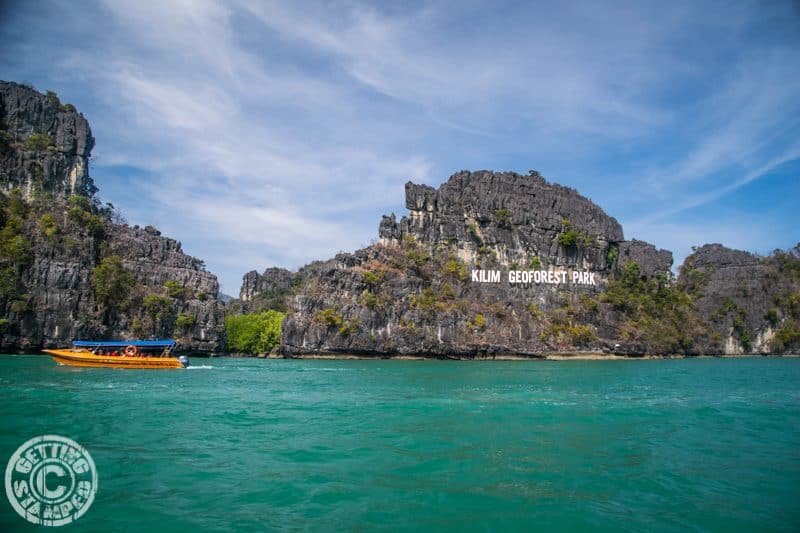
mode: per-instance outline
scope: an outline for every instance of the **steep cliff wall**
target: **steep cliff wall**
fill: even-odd
[[[95,142],[87,120],[69,104],[62,104],[56,95],[50,92],[43,96],[32,88],[14,83],[0,81],[0,155],[3,163],[0,167],[0,187],[6,192],[19,187],[28,198],[37,190],[44,190],[64,199],[71,194],[93,195],[96,189],[89,174],[89,157]]]
[[[299,283],[299,276],[286,269],[273,267],[267,269],[261,274],[254,270],[247,273],[243,276],[243,282],[238,299],[234,300],[228,304],[227,311],[236,314],[246,314],[271,309],[283,312],[287,311],[287,301],[293,290]]]
[[[574,190],[549,183],[540,176],[482,171],[457,173],[438,189],[424,185],[406,184],[407,217],[384,216],[379,227],[380,242],[365,249],[306,266],[294,275],[280,268],[246,274],[241,296],[244,302],[285,302],[290,311],[283,324],[282,351],[288,355],[308,353],[412,354],[445,357],[464,357],[508,353],[536,356],[542,353],[600,351],[636,356],[645,354],[722,355],[800,352],[800,248],[763,257],[714,245],[702,246],[684,262],[678,281],[671,275],[672,254],[640,240],[625,241],[619,223]]]
[[[183,253],[179,242],[163,237],[153,228],[142,229],[112,222],[114,212],[94,197],[96,189],[89,174],[89,158],[94,141],[87,121],[68,104],[62,104],[54,93],[43,95],[30,88],[0,81],[0,314],[0,350],[19,350],[62,345],[76,338],[126,338],[176,337],[187,350],[218,351],[224,348],[223,310],[217,299],[218,285],[215,275],[206,272],[202,262]]]
[[[301,270],[301,284],[290,304],[290,313],[284,322],[283,352],[348,352],[382,354],[477,355],[499,353],[537,354],[552,352],[616,350],[637,354],[678,345],[665,333],[663,342],[649,334],[646,322],[638,329],[603,296],[614,284],[615,279],[636,266],[630,284],[652,280],[647,290],[656,291],[666,283],[673,256],[641,241],[625,241],[620,224],[576,191],[546,182],[541,176],[482,171],[457,173],[438,189],[423,185],[406,184],[406,203],[410,214],[398,221],[394,215],[384,217],[379,226],[379,244]],[[526,276],[522,281],[510,271]]]
[[[700,315],[714,330],[713,344],[705,350],[729,354],[787,353],[800,351],[800,244],[788,252],[777,251],[767,257],[760,257],[744,251],[730,249],[718,244],[708,244],[699,248],[685,260],[678,283],[693,295]]]

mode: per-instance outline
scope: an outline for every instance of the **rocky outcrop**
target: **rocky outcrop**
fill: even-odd
[[[97,191],[89,174],[89,157],[95,142],[87,120],[69,104],[62,104],[53,92],[43,96],[31,87],[8,82],[0,81],[0,155],[4,163],[0,167],[0,186],[6,192],[19,187],[28,198],[36,189],[48,191],[60,197],[66,197],[72,194],[92,195]]]
[[[800,245],[790,252],[777,251],[768,257],[760,257],[745,251],[731,249],[718,244],[707,244],[697,249],[688,257],[681,268],[679,283],[695,297],[695,305],[700,315],[715,330],[714,345],[705,349],[711,352],[735,354],[781,353],[800,348],[800,328],[796,325],[800,315]]]
[[[630,241],[624,241],[619,244],[617,265],[621,265],[630,260],[640,266],[641,273],[647,277],[663,275],[668,276],[671,274],[671,269],[673,261],[672,253],[665,250],[658,250],[652,244],[635,239]]]
[[[26,350],[62,345],[74,339],[176,337],[185,349],[213,353],[224,349],[224,310],[217,300],[218,284],[215,275],[205,271],[203,262],[182,252],[180,242],[163,237],[152,227],[142,228],[113,223],[113,211],[97,202],[88,163],[94,141],[87,121],[69,105],[62,104],[54,93],[43,95],[29,87],[0,81],[0,241],[0,350]]]
[[[668,272],[672,263],[672,254],[641,241],[625,241],[620,224],[599,207],[573,189],[549,183],[536,172],[523,176],[513,172],[463,171],[452,176],[438,190],[426,185],[406,184],[406,206],[410,213],[398,223],[394,215],[384,216],[379,228],[380,243],[397,245],[406,235],[428,245],[445,245],[457,243],[459,259],[471,264],[480,264],[483,255],[492,254],[501,265],[525,265],[541,263],[548,266],[586,269],[606,273],[619,264],[615,259],[619,254],[642,265],[642,271],[649,275]]]
[[[574,190],[548,183],[542,176],[482,171],[457,173],[437,190],[426,185],[406,184],[406,204],[410,213],[398,222],[394,215],[383,217],[379,227],[379,243],[351,254],[342,254],[305,272],[283,325],[282,351],[287,354],[313,352],[450,356],[472,356],[511,353],[534,356],[547,352],[619,350],[623,338],[620,321],[601,297],[610,280],[629,264],[636,264],[636,276],[644,279],[670,272],[671,254],[639,241],[625,241],[619,223]],[[523,283],[508,274],[519,271],[528,276]],[[632,351],[648,349],[631,343]]]
[[[230,302],[227,306],[227,312],[235,314],[248,314],[270,309],[285,312],[287,308],[287,301],[293,289],[299,281],[299,276],[286,269],[273,267],[267,269],[261,274],[254,270],[244,274],[239,298]]]

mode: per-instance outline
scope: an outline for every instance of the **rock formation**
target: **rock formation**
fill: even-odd
[[[524,177],[513,172],[498,173],[487,171],[471,172],[463,171],[453,175],[438,191],[426,185],[406,184],[406,206],[411,213],[397,224],[394,215],[383,218],[378,231],[382,244],[397,244],[407,234],[421,242],[440,245],[458,243],[458,257],[469,264],[480,263],[481,256],[491,254],[503,265],[528,265],[537,259],[548,266],[587,269],[599,272],[607,272],[617,264],[614,255],[638,262],[646,276],[669,272],[672,262],[672,254],[641,241],[624,241],[622,228],[615,219],[605,214],[602,209],[573,189],[549,183],[536,172]]]
[[[703,246],[687,259],[677,281],[671,275],[672,254],[640,240],[624,240],[621,226],[592,202],[571,189],[551,184],[535,172],[525,176],[508,172],[463,172],[454,175],[438,189],[425,185],[406,184],[406,205],[410,213],[399,221],[395,215],[384,216],[379,226],[378,244],[305,267],[293,276],[280,268],[247,274],[241,300],[288,304],[289,313],[283,324],[282,352],[289,356],[306,353],[409,354],[442,357],[469,357],[514,354],[533,356],[556,352],[610,352],[629,355],[788,353],[800,349],[800,247],[764,258],[714,245]],[[567,275],[578,275],[578,283],[569,283]]]
[[[635,263],[639,279],[666,278],[672,262],[671,254],[639,241],[625,241],[620,224],[575,190],[549,183],[537,174],[463,172],[454,175],[438,189],[407,183],[405,200],[410,214],[398,221],[394,215],[384,217],[379,226],[379,243],[351,254],[340,254],[333,259],[302,270],[301,285],[290,303],[290,313],[284,323],[282,350],[287,354],[313,352],[470,356],[503,353],[535,355],[547,352],[622,349],[620,325],[610,305],[599,299],[623,266]],[[645,343],[627,342],[632,354],[649,350]],[[511,271],[530,275],[523,284],[508,277]],[[489,271],[498,279],[481,279]],[[581,275],[579,284],[566,276]]]
[[[238,300],[233,301],[228,308],[229,312],[246,314],[255,312],[264,309],[273,309],[284,312],[287,308],[286,300],[295,284],[296,275],[287,269],[279,268],[267,268],[262,275],[254,270],[249,272],[243,276],[243,282]]]
[[[777,251],[767,257],[759,257],[748,252],[730,249],[718,244],[708,244],[697,249],[684,261],[678,282],[695,297],[695,305],[700,315],[715,331],[712,345],[705,347],[705,351],[712,353],[738,354],[769,353],[788,353],[800,350],[800,244],[789,252]]]
[[[66,197],[72,194],[92,195],[97,191],[89,174],[89,157],[95,142],[88,123],[70,104],[61,104],[55,93],[49,92],[44,96],[27,86],[0,81],[0,154],[3,158],[3,164],[0,168],[0,186],[7,192],[14,188],[20,188],[28,198],[36,188],[48,191],[60,197]]]
[[[224,349],[223,309],[217,300],[218,284],[215,275],[206,272],[202,261],[182,253],[180,243],[161,236],[155,228],[138,228],[112,222],[115,214],[110,206],[102,206],[94,195],[97,190],[89,174],[89,156],[95,142],[87,121],[70,104],[62,104],[54,93],[41,94],[29,87],[0,81],[0,314],[0,350],[25,350],[62,345],[74,339],[176,337],[186,349],[210,352]]]

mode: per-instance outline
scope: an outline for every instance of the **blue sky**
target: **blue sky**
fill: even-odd
[[[762,254],[800,242],[800,4],[794,1],[548,2],[420,2],[116,1],[98,1],[4,3],[0,10],[0,79],[31,82],[40,90],[53,90],[88,116],[97,141],[91,168],[101,198],[120,208],[130,224],[152,224],[180,242],[219,276],[223,291],[237,296],[244,272],[274,265],[293,268],[371,243],[382,213],[404,214],[404,183],[409,180],[438,186],[457,170],[539,170],[548,180],[577,188],[622,222],[626,237],[643,239],[674,252],[677,264],[697,245],[712,241]]]

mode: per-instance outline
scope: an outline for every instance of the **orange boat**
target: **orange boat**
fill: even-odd
[[[48,349],[43,351],[48,354],[58,363],[64,365],[82,367],[100,367],[142,369],[153,369],[186,368],[189,364],[187,356],[174,357],[171,353],[176,343],[172,340],[162,340],[158,341],[74,341],[71,349]]]

